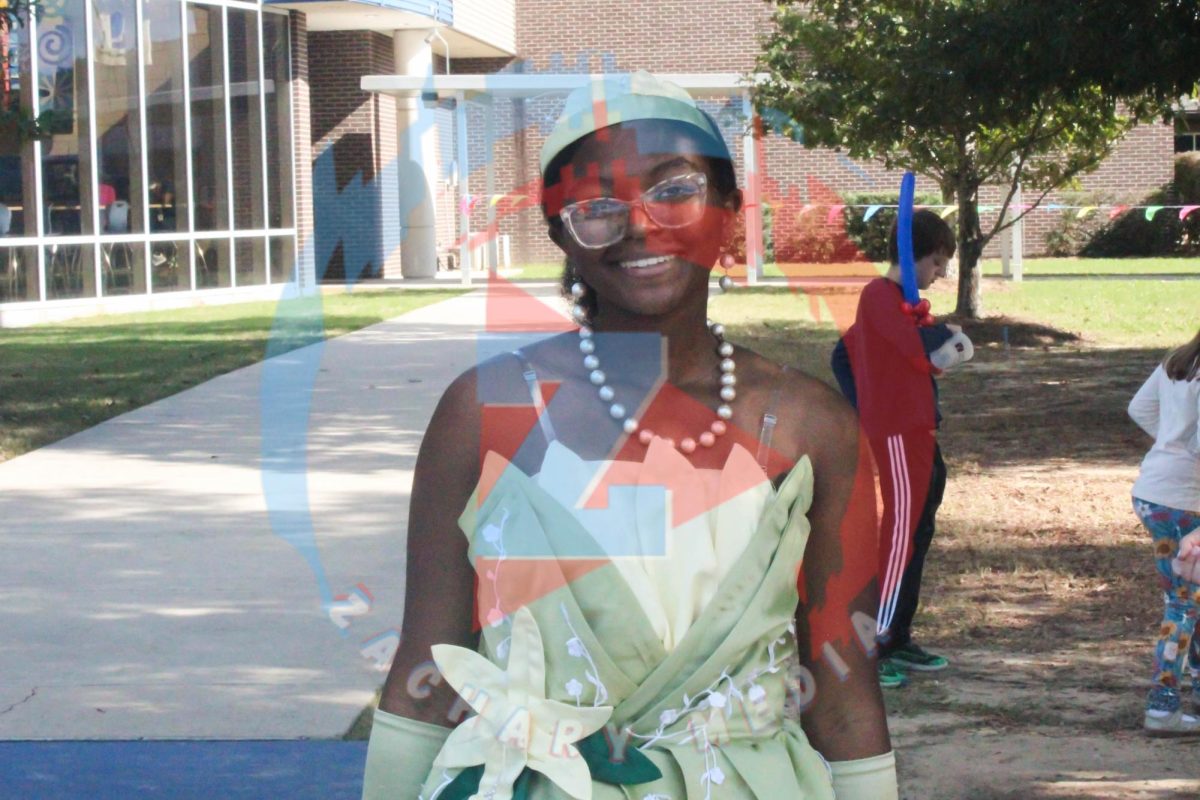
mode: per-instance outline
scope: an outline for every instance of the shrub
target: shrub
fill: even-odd
[[[1134,257],[1167,256],[1179,254],[1182,248],[1182,232],[1183,226],[1174,210],[1166,209],[1158,213],[1153,220],[1146,220],[1143,209],[1135,209],[1121,215],[1101,228],[1080,251],[1080,255],[1086,257]],[[1146,204],[1158,204],[1152,197]]]
[[[1176,159],[1173,187],[1176,198],[1180,204],[1193,205],[1200,204],[1200,151],[1178,155]],[[1181,255],[1200,255],[1200,210],[1189,215],[1182,225]]]
[[[857,249],[873,262],[888,261],[888,234],[897,216],[898,193],[852,193],[844,196],[844,201],[847,205],[844,211],[846,233]],[[924,194],[914,197],[915,205],[943,205],[940,195]],[[868,221],[865,217],[868,207],[855,207],[872,205],[893,206],[879,209]]]
[[[775,253],[773,233],[773,221],[774,213],[771,205],[764,203],[762,207],[762,219],[764,247],[763,259],[765,263],[775,262]],[[739,263],[746,263],[746,235],[745,212],[737,216],[730,246],[728,251]]]
[[[783,263],[839,263],[861,260],[862,256],[857,244],[847,235],[843,216],[837,216],[831,221],[829,215],[829,209],[824,199],[815,200],[816,207],[805,210],[805,205],[790,197],[776,204],[772,218],[772,235],[776,261]]]
[[[1200,152],[1182,153],[1176,157],[1173,186],[1178,200],[1184,204],[1200,204]]]
[[[1177,209],[1163,209],[1147,221],[1144,209],[1131,209],[1100,228],[1079,251],[1080,256],[1091,257],[1181,256],[1200,253],[1200,212],[1193,212],[1185,221],[1180,221]],[[1186,153],[1176,157],[1174,179],[1169,185],[1143,199],[1139,205],[1181,205],[1200,204],[1200,154]]]
[[[1078,255],[1105,224],[1106,216],[1098,211],[1080,220],[1076,208],[1069,208],[1057,213],[1056,219],[1044,238],[1047,255],[1059,257],[1072,257]],[[1108,196],[1089,192],[1064,192],[1059,194],[1059,203],[1070,206],[1099,206],[1110,204],[1112,200]]]

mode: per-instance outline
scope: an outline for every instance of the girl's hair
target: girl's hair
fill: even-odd
[[[659,124],[675,129],[697,143],[698,152],[703,153],[711,172],[712,187],[718,197],[724,199],[737,191],[737,179],[732,159],[724,141],[717,141],[694,126],[672,120],[656,120]],[[545,190],[561,182],[563,169],[569,165],[582,145],[595,134],[589,134],[565,148],[554,156],[543,175],[543,189],[541,205],[547,224],[553,229],[561,229],[563,224],[559,216],[548,213],[546,199],[548,194]],[[574,300],[570,291],[572,285],[579,280],[569,259],[564,265],[560,281],[562,295],[569,300]],[[588,319],[592,318],[598,309],[594,292],[588,291],[582,299],[576,301],[583,307]]]
[[[1169,378],[1174,381],[1191,381],[1200,376],[1200,330],[1195,337],[1187,343],[1171,351],[1163,360],[1164,370]]]

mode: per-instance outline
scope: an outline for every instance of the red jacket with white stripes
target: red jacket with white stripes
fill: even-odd
[[[935,371],[927,356],[913,317],[902,310],[903,295],[900,285],[881,276],[869,282],[862,291],[854,324],[846,332],[844,338],[853,373],[861,425],[869,438],[878,438],[919,430],[936,430],[935,403],[931,376]]]

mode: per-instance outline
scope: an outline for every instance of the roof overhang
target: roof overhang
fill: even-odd
[[[385,0],[285,0],[267,3],[263,7],[296,10],[306,14],[308,32],[355,31],[373,31],[390,36],[396,30],[426,30],[436,28],[446,40],[452,59],[510,57],[515,54],[475,38],[425,15],[393,7]],[[435,53],[445,57],[444,48],[436,38],[431,44]]]

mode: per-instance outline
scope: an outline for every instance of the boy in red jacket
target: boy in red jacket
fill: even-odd
[[[942,324],[919,327],[913,314],[904,310],[896,230],[894,225],[889,240],[890,268],[886,276],[870,281],[862,291],[855,321],[835,348],[831,364],[844,394],[859,411],[861,425],[871,445],[879,471],[884,505],[881,526],[879,564],[880,605],[877,624],[881,684],[886,687],[903,686],[906,670],[935,671],[947,667],[947,659],[926,651],[911,640],[911,627],[917,606],[924,562],[934,531],[934,518],[944,492],[947,471],[935,438],[940,416],[937,406],[935,375],[972,357],[972,346],[959,327]],[[957,246],[950,226],[932,211],[918,210],[913,214],[912,235],[917,284],[922,291],[943,275]]]

